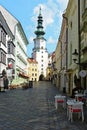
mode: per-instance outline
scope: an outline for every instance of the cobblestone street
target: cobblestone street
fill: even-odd
[[[50,82],[45,82],[44,81],[40,82],[34,83],[34,86],[35,87],[24,90],[22,88],[18,89],[10,90],[6,92],[1,92],[0,95],[0,130],[87,130],[87,124],[86,120],[83,124],[81,120],[76,120],[72,123],[69,121],[68,120],[66,116],[66,108],[65,110],[61,107],[60,106],[58,110],[55,109],[54,102],[54,96],[59,93],[56,87],[51,84]]]

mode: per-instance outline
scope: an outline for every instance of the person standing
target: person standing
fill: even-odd
[[[76,79],[75,84],[76,87],[72,89],[72,97],[76,97],[75,96],[76,93],[80,93],[84,91],[84,88],[81,87],[81,80],[80,79]]]
[[[3,80],[4,86],[4,90],[7,90],[8,88],[8,87],[9,82],[7,76],[5,76]]]

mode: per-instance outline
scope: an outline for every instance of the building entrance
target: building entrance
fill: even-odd
[[[39,77],[39,81],[43,81],[44,79],[44,75],[42,73]]]

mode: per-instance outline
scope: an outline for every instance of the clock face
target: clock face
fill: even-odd
[[[86,75],[86,71],[85,70],[81,70],[79,73],[79,74],[81,77],[85,77]]]

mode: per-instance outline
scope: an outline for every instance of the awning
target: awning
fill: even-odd
[[[25,78],[28,79],[30,77],[28,75],[22,72],[19,72],[19,77]]]

